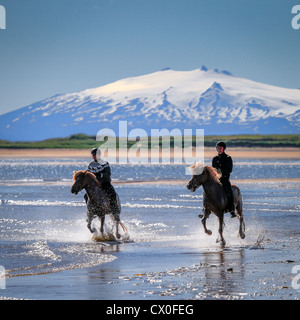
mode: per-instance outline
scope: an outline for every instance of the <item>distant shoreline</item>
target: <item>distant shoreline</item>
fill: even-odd
[[[263,148],[250,147],[245,148],[239,147],[231,147],[233,148],[228,148],[227,153],[235,159],[300,159],[300,148],[285,147]],[[90,149],[0,149],[0,158],[85,158],[90,159]],[[216,155],[216,151],[214,147],[204,147],[204,158],[211,158]],[[122,156],[126,155],[125,150],[121,151]]]

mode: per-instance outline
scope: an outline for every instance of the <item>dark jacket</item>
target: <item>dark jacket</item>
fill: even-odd
[[[116,209],[117,204],[116,193],[114,188],[111,183],[111,171],[109,163],[103,160],[104,159],[99,159],[99,161],[92,161],[88,166],[87,170],[95,175],[98,181],[101,182],[102,188],[102,189],[106,191],[109,198],[114,211],[118,209]],[[88,201],[88,197],[86,193],[84,197],[86,202]]]
[[[96,161],[92,161],[88,166],[88,169],[86,169],[96,175],[97,180],[104,184],[109,183],[110,185],[111,179],[111,170],[108,162],[101,160],[99,161],[101,162]]]
[[[213,158],[212,162],[212,166],[217,169],[220,169],[222,173],[222,178],[224,179],[228,179],[230,178],[230,174],[232,171],[233,165],[232,158],[224,152],[220,155],[218,155]]]

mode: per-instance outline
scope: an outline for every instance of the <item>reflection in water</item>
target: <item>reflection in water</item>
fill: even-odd
[[[144,298],[163,297],[167,298],[179,296],[184,299],[242,299],[247,294],[242,291],[246,284],[244,265],[245,248],[235,248],[215,251],[204,251],[200,253],[200,263],[190,267],[180,267],[163,271],[149,272],[149,265],[146,272],[142,262],[138,262],[126,255],[128,259],[123,256],[113,261],[113,263],[104,264],[95,268],[89,275],[89,281],[88,286],[105,290],[108,299],[112,299],[124,294],[131,299],[143,296]],[[136,274],[137,264],[140,272]]]
[[[241,294],[240,289],[242,288],[241,283],[244,279],[244,248],[240,248],[236,249],[226,249],[218,251],[212,252],[208,251],[202,253],[203,261],[202,259],[200,265],[204,271],[204,279],[203,290],[206,294],[204,295],[207,297],[218,296],[222,296],[226,299],[226,296],[232,296]]]

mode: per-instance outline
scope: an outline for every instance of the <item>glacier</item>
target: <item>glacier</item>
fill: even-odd
[[[61,94],[53,96],[0,116],[0,139],[12,141],[36,141],[59,137],[66,137],[72,134],[82,133],[90,135],[96,135],[98,131],[104,128],[112,129],[118,136],[119,121],[127,121],[128,130],[141,128],[150,133],[151,129],[181,129],[204,129],[205,135],[258,134],[298,134],[300,127],[300,90],[277,87],[232,75],[229,71],[210,70],[203,65],[201,68],[189,71],[176,71],[169,68],[141,76],[127,78],[102,86],[73,93]]]

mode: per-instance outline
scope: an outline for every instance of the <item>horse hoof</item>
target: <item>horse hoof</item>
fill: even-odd
[[[212,235],[212,231],[211,230],[207,230],[206,234],[208,235]]]
[[[241,234],[240,237],[241,239],[245,239],[245,234]]]
[[[91,233],[94,233],[94,229],[91,229],[89,226],[88,228]]]
[[[120,234],[116,234],[117,239],[120,239],[121,237],[121,235]]]

